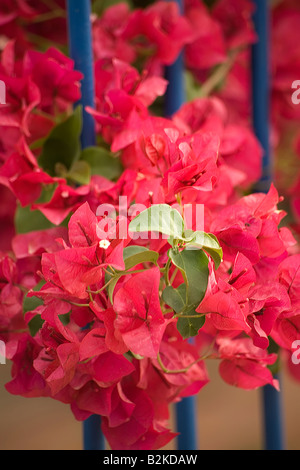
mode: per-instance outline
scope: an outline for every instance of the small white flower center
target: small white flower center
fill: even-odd
[[[107,240],[100,240],[99,245],[100,248],[106,249],[110,246],[110,242]]]

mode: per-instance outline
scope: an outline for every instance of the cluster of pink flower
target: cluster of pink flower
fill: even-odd
[[[93,21],[96,88],[96,109],[87,109],[96,119],[98,147],[80,149],[80,113],[71,109],[80,96],[81,73],[75,71],[73,61],[52,47],[45,52],[27,48],[37,33],[39,22],[21,30],[16,18],[52,18],[49,6],[38,12],[29,7],[30,2],[6,0],[0,8],[0,24],[11,26],[3,31],[8,40],[1,54],[0,78],[7,86],[6,105],[0,106],[0,178],[3,207],[0,214],[4,230],[1,242],[0,263],[0,339],[5,342],[7,358],[12,361],[12,379],[5,387],[10,393],[29,397],[46,396],[70,405],[76,419],[83,420],[94,414],[101,415],[103,433],[113,449],[161,449],[176,435],[169,427],[169,405],[198,392],[209,382],[205,359],[220,360],[220,375],[227,383],[248,390],[268,384],[279,387],[272,372],[276,369],[280,352],[296,378],[300,375],[290,359],[294,341],[300,338],[300,302],[298,294],[300,282],[300,259],[295,232],[283,224],[286,213],[278,207],[283,200],[273,184],[267,194],[251,193],[251,186],[260,179],[262,150],[250,126],[249,47],[255,38],[251,21],[253,6],[249,0],[218,0],[210,9],[203,0],[186,0],[186,15],[181,16],[175,3],[158,1],[145,8],[130,9],[125,2],[109,8]],[[158,205],[182,212],[185,206],[204,206],[204,229],[209,241],[190,256],[186,247],[196,240],[196,226],[186,231],[146,238],[129,237],[128,224],[135,219],[118,213],[120,197],[127,202],[126,211],[135,203],[147,208]],[[273,119],[277,146],[299,117],[286,98],[297,63],[290,48],[274,56]],[[183,48],[194,97],[173,115],[165,117],[160,113],[167,86],[163,68],[173,62]],[[296,1],[284,1],[275,9],[274,22],[281,22],[274,34],[274,45],[283,38],[300,11]],[[116,218],[96,212],[100,205],[115,209]],[[57,32],[61,27],[63,4],[58,6]],[[300,204],[293,191],[293,208]],[[104,234],[99,228],[102,222],[108,228]],[[50,40],[47,29],[38,31]],[[127,236],[119,235],[125,223]],[[216,262],[216,252],[223,260]]]

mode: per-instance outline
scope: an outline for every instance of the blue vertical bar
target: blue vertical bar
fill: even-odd
[[[254,26],[258,37],[257,41],[252,48],[252,101],[253,125],[255,133],[262,146],[264,152],[262,168],[262,177],[255,189],[261,192],[268,192],[271,183],[273,179],[273,161],[270,146],[270,63],[269,56],[270,46],[269,42],[270,34],[270,6],[268,0],[254,0],[255,10],[253,17]],[[264,429],[264,448],[267,450],[282,450],[285,448],[284,437],[284,429],[282,407],[282,395],[273,387],[269,385],[262,388],[262,398]],[[279,376],[275,377],[279,380]]]
[[[272,157],[270,149],[270,67],[269,52],[269,21],[269,0],[253,0],[255,10],[253,16],[254,25],[257,35],[257,41],[252,47],[252,62],[251,66],[252,74],[252,110],[254,131],[257,137],[260,142],[264,152],[262,166],[262,176],[260,181],[255,188],[259,191],[268,192],[273,178],[273,166]]]
[[[94,107],[94,74],[92,44],[91,23],[91,5],[90,0],[67,0],[68,31],[70,56],[74,61],[75,65],[75,69],[83,73],[84,77],[81,83],[81,98],[78,104],[82,105],[83,109],[83,118],[81,138],[82,149],[94,145],[96,140],[95,125],[93,117],[84,110],[85,106],[89,106]],[[105,449],[105,441],[101,429],[101,418],[97,415],[93,415],[83,422],[83,444],[85,450],[101,450]]]
[[[177,446],[178,450],[197,450],[197,417],[195,397],[185,397],[182,401],[176,404],[176,424],[179,435],[177,439]],[[169,81],[165,98],[165,115],[168,117],[177,111],[184,103],[186,99],[185,93],[184,72],[184,54],[182,50],[176,61],[165,69],[165,78]],[[176,0],[181,13],[183,13],[183,0]]]
[[[93,117],[84,110],[85,106],[95,107],[94,78],[93,55],[92,48],[91,17],[91,4],[90,0],[67,0],[68,27],[69,45],[70,56],[75,61],[75,69],[83,73],[84,77],[81,83],[81,98],[79,102],[83,107],[83,126],[81,138],[82,147],[84,148],[95,144],[95,122]]]
[[[264,448],[267,450],[284,450],[285,448],[284,428],[282,403],[281,396],[281,392],[278,392],[274,387],[270,385],[266,385],[262,391],[263,396],[262,396],[264,415]],[[280,375],[275,376],[280,382]]]
[[[83,422],[83,444],[84,450],[105,450],[105,442],[104,437],[101,430],[101,420],[100,416],[96,415],[92,415]]]
[[[183,52],[181,52],[178,57],[176,61],[171,65],[166,67],[165,74],[165,78],[169,81],[168,85],[165,98],[165,116],[169,117],[178,110],[185,101],[185,93],[184,72],[184,59]]]
[[[185,84],[184,75],[184,53],[185,52],[181,51],[177,58],[175,62],[166,68],[165,73],[165,78],[169,81],[168,85],[165,98],[165,114],[168,118],[170,116],[178,110],[186,100]],[[183,0],[175,0],[179,8],[181,14],[183,14],[184,9],[183,4]]]
[[[194,395],[189,397],[185,397],[181,402],[176,403],[176,420],[177,432],[181,433],[177,436],[177,450],[197,450],[198,446],[197,439],[197,418],[196,401]]]

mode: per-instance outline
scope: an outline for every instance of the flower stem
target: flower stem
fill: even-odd
[[[51,11],[41,14],[36,17],[31,19],[31,23],[33,23],[35,24],[51,20],[56,18],[60,18],[65,17],[65,14],[63,10],[59,9],[56,10],[52,11]]]
[[[158,352],[157,359],[157,360],[160,366],[164,373],[169,374],[178,374],[185,373],[194,365],[202,360],[202,358],[199,358],[194,361],[186,367],[181,369],[176,369],[172,370],[165,367],[161,359],[161,357],[159,353]]]
[[[166,286],[169,286],[170,284],[169,275],[169,271],[171,263],[171,259],[169,257],[165,267],[164,273],[164,277]]]
[[[219,86],[226,77],[234,64],[236,57],[240,51],[240,49],[236,49],[229,54],[227,61],[219,65],[208,79],[201,86],[199,92],[199,97],[204,98],[210,96],[213,91]]]
[[[180,313],[174,315],[175,318],[201,318],[206,315],[204,313],[197,315],[187,315]]]

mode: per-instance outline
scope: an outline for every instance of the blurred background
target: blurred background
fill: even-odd
[[[223,382],[218,373],[218,362],[210,361],[207,366],[212,381],[197,395],[198,430],[199,450],[259,450],[263,448],[263,428],[261,398],[261,390],[245,391],[230,386]],[[68,406],[47,398],[32,398],[28,399],[8,394],[3,385],[10,380],[10,364],[0,365],[0,450],[82,450],[82,423],[75,420]],[[300,450],[300,386],[284,369],[282,375],[282,389],[284,412],[286,443],[286,450]],[[168,445],[166,449],[175,449],[176,441]]]
[[[271,0],[274,7],[272,47],[272,66],[274,77],[272,88],[274,103],[274,133],[273,138],[277,146],[276,153],[276,183],[280,194],[291,196],[292,206],[297,223],[295,230],[300,235],[300,136],[299,132],[300,106],[291,106],[291,84],[293,80],[300,79],[300,55],[299,0]],[[0,366],[0,450],[82,450],[82,423],[75,420],[69,407],[59,402],[46,398],[26,398],[10,395],[3,386],[10,380],[10,363]],[[212,381],[197,396],[198,431],[199,449],[206,450],[258,450],[263,448],[262,394],[260,390],[248,392],[226,385],[218,375],[218,362],[208,362],[207,367]],[[28,0],[37,9],[41,8],[44,22],[32,21],[31,15],[21,11],[16,14],[5,16],[7,24],[1,24],[0,39],[0,51],[4,48],[7,40],[18,36],[20,40],[20,54],[28,49],[28,40],[45,51],[49,45],[58,47],[66,53],[66,23],[63,8],[65,0],[46,0],[39,2]],[[282,374],[282,388],[286,445],[287,450],[300,450],[300,385],[283,369]],[[234,110],[244,111],[244,106],[248,109],[243,100],[243,84],[247,92],[247,83],[242,66],[245,57],[241,54],[242,63],[232,69],[228,86],[222,94],[218,84],[215,94],[230,102]],[[14,200],[2,190],[0,217],[2,250],[10,249],[3,244],[12,237],[12,207]],[[247,18],[242,10],[251,4],[246,1],[235,1],[234,4],[241,9],[243,21],[233,15],[234,21],[230,22],[238,38],[240,34],[246,41],[251,42],[247,34]],[[94,10],[98,13],[120,0],[94,0]],[[227,16],[233,13],[227,8],[221,9],[214,15],[214,21],[224,21],[227,25]],[[51,18],[51,6],[58,3],[57,16],[45,21],[45,16]],[[138,6],[148,4],[152,1],[133,0],[128,3]],[[216,0],[202,0],[210,8],[217,3]],[[177,442],[173,441],[167,448],[174,449]],[[1,1],[1,8],[6,9],[6,2]],[[5,140],[6,132],[2,132],[0,138]],[[28,38],[24,34],[25,28],[28,33]],[[202,69],[198,75],[202,78]],[[101,25],[96,23],[101,32]],[[175,423],[173,414],[171,422]],[[6,23],[3,15],[2,22]],[[290,206],[286,206],[289,213]]]

